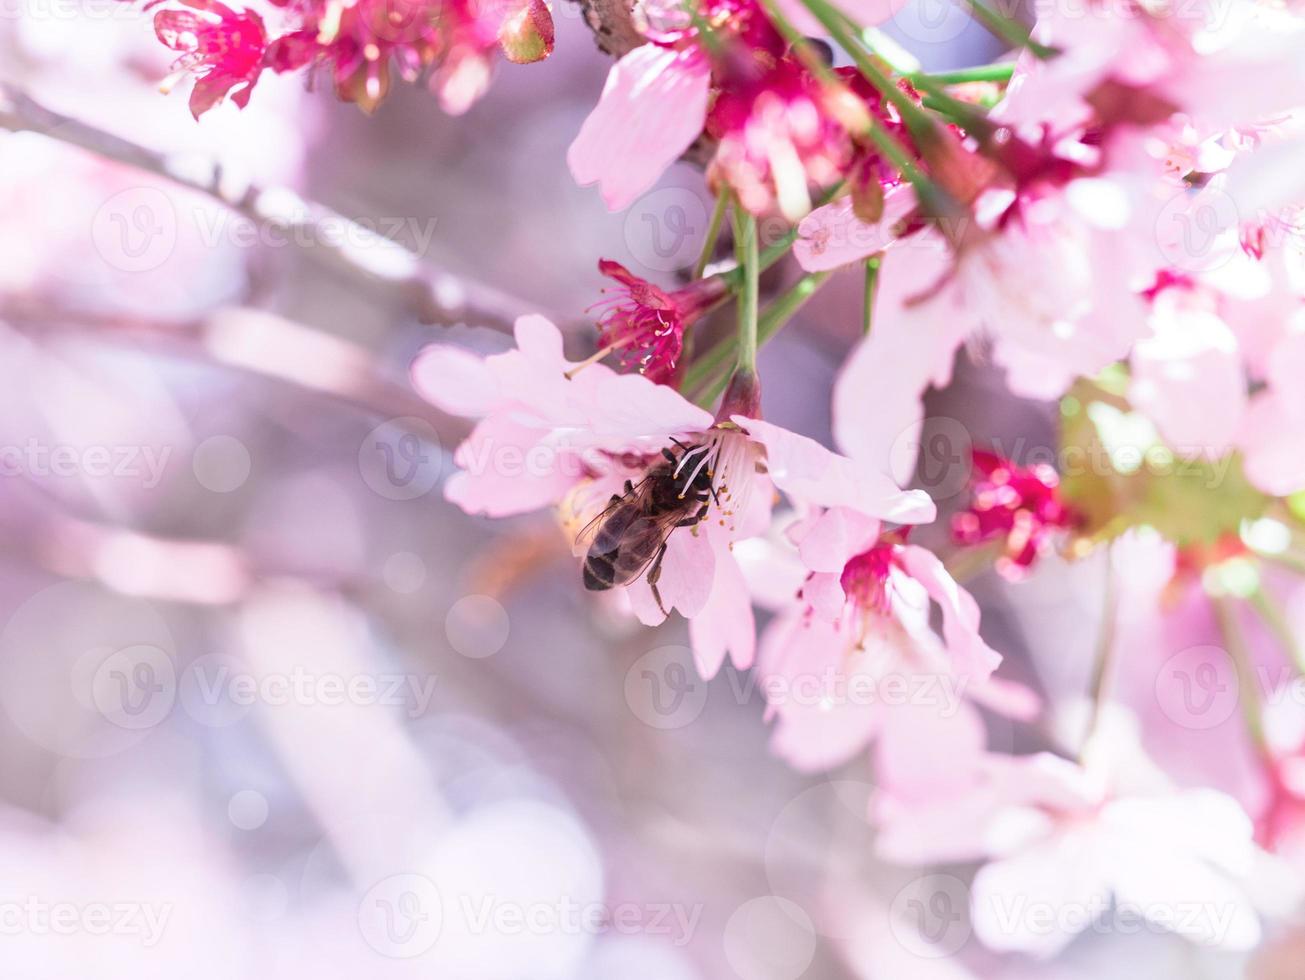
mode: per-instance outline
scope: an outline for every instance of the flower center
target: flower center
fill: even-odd
[[[865,614],[886,615],[890,612],[888,580],[893,564],[893,545],[876,545],[847,562],[841,576],[840,583],[849,601]]]

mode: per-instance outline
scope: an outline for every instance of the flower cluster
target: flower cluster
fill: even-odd
[[[475,421],[444,494],[470,514],[556,513],[574,555],[576,580],[649,627],[682,615],[704,679],[731,665],[761,678],[774,752],[800,770],[825,770],[865,756],[875,768],[877,849],[892,861],[974,861],[972,921],[987,946],[1054,956],[1091,920],[1051,930],[1002,919],[1002,897],[1031,896],[1054,911],[1136,903],[1144,919],[1197,942],[1245,950],[1262,929],[1247,877],[1305,840],[1302,716],[1274,717],[1255,688],[1256,668],[1271,662],[1305,675],[1295,624],[1278,606],[1305,562],[1305,81],[1305,18],[1296,6],[1239,0],[1205,9],[1126,4],[1046,9],[1031,32],[976,3],[985,24],[1020,50],[1013,60],[932,75],[876,42],[869,27],[895,14],[895,3],[811,0],[645,1],[634,10],[643,41],[619,58],[566,155],[571,174],[615,211],[630,206],[691,150],[718,205],[696,268],[675,284],[657,284],[606,258],[592,356],[567,357],[562,330],[537,315],[518,320],[512,348],[484,357],[438,342],[414,362],[413,385],[440,410]],[[462,111],[485,89],[495,48],[517,62],[547,56],[554,37],[543,0],[479,7],[465,0],[287,0],[274,11],[294,29],[270,33],[262,16],[206,0],[157,13],[158,34],[197,79],[191,106],[197,115],[227,95],[243,106],[262,71],[324,70],[342,97],[371,108],[385,96],[391,74],[428,77],[449,111]],[[1050,552],[1105,574],[1103,610],[1087,693],[1055,689],[1063,670],[1013,672],[987,639],[962,570],[992,567],[1018,595]],[[833,448],[765,418],[758,350],[835,274],[857,286],[860,328],[830,393]],[[959,353],[1000,371],[1011,394],[1047,405],[1057,460],[1026,467],[972,445],[981,421],[945,419],[967,435],[938,456],[927,449],[925,395],[949,385]],[[1190,771],[1176,771],[1174,744],[1193,745],[1193,677],[1214,693],[1239,685],[1247,724]],[[1225,656],[1186,674],[1154,656],[1214,646]],[[1161,914],[1186,900],[1229,910],[1220,923]],[[991,747],[990,730],[1012,731],[1043,750],[1023,756]],[[930,535],[938,504],[962,494],[948,533]],[[787,285],[771,296],[761,274],[791,255]],[[711,263],[717,252],[727,214],[735,260]],[[761,249],[760,220],[788,229]],[[778,370],[764,378],[767,391],[793,382]],[[1170,696],[1169,677],[1188,677],[1181,696]]]
[[[362,0],[269,0],[268,16],[285,29],[269,35],[257,10],[235,10],[217,0],[175,0],[182,9],[167,7],[155,13],[155,28],[161,42],[182,54],[173,68],[196,76],[190,106],[196,118],[228,96],[243,108],[263,72],[323,72],[340,98],[372,111],[389,93],[393,72],[409,82],[425,76],[447,112],[464,113],[486,90],[496,51],[512,62],[527,63],[546,58],[553,48],[554,32],[550,11],[543,0]],[[151,0],[149,7],[174,0]]]
[[[1221,773],[1166,775],[1173,747],[1196,728],[1157,675],[1156,640],[1193,616],[1230,654],[1214,676],[1251,677],[1241,619],[1255,611],[1268,627],[1264,658],[1300,657],[1285,616],[1276,609],[1265,562],[1294,551],[1305,480],[1304,408],[1296,378],[1305,362],[1305,250],[1301,249],[1305,20],[1289,10],[1244,3],[1233,17],[1093,9],[1082,19],[1049,10],[1029,37],[1003,21],[1019,59],[937,77],[890,64],[829,5],[712,0],[692,8],[644,5],[646,42],[620,58],[567,155],[571,172],[615,210],[628,206],[691,148],[732,227],[736,262],[704,270],[714,239],[687,284],[663,288],[606,259],[599,269],[618,284],[599,305],[597,354],[570,362],[554,327],[523,320],[516,350],[482,360],[435,346],[416,365],[417,387],[441,408],[479,419],[447,494],[470,511],[504,514],[557,505],[589,590],[613,593],[645,625],[681,613],[704,678],[730,663],[759,677],[774,753],[801,770],[825,770],[868,755],[878,788],[870,808],[883,858],[911,863],[975,861],[971,919],[986,946],[1052,956],[1113,905],[1136,905],[1143,920],[1201,943],[1242,950],[1258,942],[1261,925],[1247,882],[1268,848],[1285,855],[1301,840],[1300,719],[1253,720],[1244,739],[1257,793],[1238,793]],[[980,631],[980,606],[959,580],[985,566],[1015,584],[1034,579],[1048,553],[1107,567],[1106,599],[1087,704],[1010,671]],[[864,280],[862,329],[832,388],[833,450],[763,418],[756,349],[839,269]],[[926,390],[948,385],[958,350],[1001,369],[1013,394],[1056,405],[1058,461],[1025,466],[967,444],[933,456],[924,436]],[[579,459],[534,481],[500,481],[482,471],[493,442]],[[990,720],[1006,728],[1037,725],[1056,750],[1021,757],[989,746]],[[789,249],[804,275],[762,310],[760,274]],[[936,505],[911,479],[964,497],[950,517],[949,551],[928,536]],[[1002,918],[1011,895],[1046,904],[1058,929]],[[792,228],[777,249],[758,249],[757,219],[778,217]],[[1181,896],[1228,912],[1219,922],[1172,915]],[[854,62],[839,68],[805,32],[828,35]],[[738,316],[732,332],[712,319],[734,299]],[[863,28],[892,10],[845,10]],[[939,465],[966,470],[956,486],[930,472]],[[759,634],[754,608],[771,614]]]

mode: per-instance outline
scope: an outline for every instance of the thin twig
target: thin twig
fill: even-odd
[[[155,321],[128,315],[85,311],[29,300],[0,296],[0,318],[17,329],[46,338],[62,331],[90,331],[98,342],[146,344],[153,349],[285,383],[329,398],[371,416],[384,419],[417,419],[433,427],[444,445],[454,446],[468,434],[470,426],[466,420],[446,415],[418,396],[407,384],[389,377],[366,349],[269,312],[238,307],[222,309],[201,318],[183,321]]]
[[[344,274],[363,285],[398,300],[423,322],[448,324],[463,323],[509,330],[517,317],[532,310],[532,305],[484,284],[469,281],[430,264],[408,248],[320,204],[305,200],[286,188],[262,188],[249,183],[237,187],[218,161],[197,161],[153,150],[90,124],[46,108],[16,86],[0,82],[0,128],[15,132],[31,132],[80,148],[98,156],[166,179],[179,187],[202,194],[256,224],[281,228],[286,239],[302,246],[303,253],[333,275]]]
[[[1093,673],[1090,685],[1090,713],[1079,755],[1081,762],[1100,725],[1113,677],[1117,643],[1116,638],[1119,596],[1117,579],[1113,564],[1115,558],[1108,547],[1105,556],[1105,579],[1103,591],[1103,611],[1093,664]]]

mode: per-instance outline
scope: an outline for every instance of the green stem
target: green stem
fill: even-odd
[[[1015,62],[1003,62],[941,72],[917,72],[907,73],[904,77],[914,85],[918,86],[923,81],[931,82],[940,85],[956,85],[974,82],[1007,82],[1013,76]]]
[[[1282,646],[1299,675],[1305,676],[1305,656],[1284,614],[1270,595],[1261,586],[1249,598],[1250,603]]]
[[[1006,17],[987,7],[983,0],[964,0],[976,18],[988,31],[1014,48],[1026,48],[1040,60],[1046,60],[1057,55],[1058,51],[1032,40],[1028,28],[1018,22]]]
[[[722,52],[723,48],[721,40],[717,36],[711,26],[702,15],[696,3],[685,4],[685,8],[690,16],[691,22],[698,32],[698,38],[712,56],[719,56]]]
[[[1116,646],[1115,638],[1118,611],[1118,591],[1111,550],[1106,548],[1106,572],[1104,590],[1104,605],[1100,632],[1098,636],[1090,689],[1090,714],[1084,740],[1080,748],[1079,761],[1083,760],[1084,754],[1099,726],[1113,677]]]
[[[728,194],[720,193],[717,197],[700,255],[693,268],[692,278],[696,280],[701,278],[714,252],[728,204]]]
[[[963,584],[989,569],[1003,553],[1003,543],[999,540],[968,547],[962,547],[948,555],[943,562],[949,575],[959,584]]]
[[[737,266],[742,272],[742,285],[738,297],[738,339],[736,365],[737,370],[755,372],[756,366],[760,271],[756,220],[753,216],[737,204],[732,210]]]
[[[875,297],[877,290],[879,272],[882,256],[877,254],[867,259],[865,265],[864,299],[863,314],[863,335],[868,336],[871,332],[873,321],[873,313]]]
[[[1261,704],[1249,649],[1236,618],[1236,611],[1230,599],[1224,596],[1211,596],[1210,601],[1226,649],[1238,678],[1239,686],[1238,699],[1241,705],[1248,733],[1257,750],[1267,758],[1270,754],[1265,731]]]
[[[728,362],[734,343],[734,338],[725,338],[714,345],[690,366],[685,375],[683,391],[697,393],[693,400],[700,404],[709,405],[722,393],[729,380],[730,371],[719,372]],[[758,346],[762,346],[776,335],[828,279],[831,272],[807,274],[769,304],[758,320],[757,331]]]
[[[928,138],[934,124],[933,120],[900,91],[851,39],[840,23],[841,14],[834,8],[824,4],[825,17],[812,4],[823,4],[825,0],[803,0],[838,40],[838,35],[830,24],[836,24],[842,35],[841,44],[861,59],[858,65],[881,93],[897,107],[910,128],[912,118],[920,128],[920,138]],[[864,134],[903,177],[911,181],[923,200],[932,200],[936,189],[919,168],[904,145],[872,114],[867,113],[867,127]],[[846,86],[820,56],[813,53],[808,40],[784,16],[772,0],[765,0],[767,13],[775,27],[785,36],[804,65],[828,87],[847,92]]]
[[[898,111],[913,135],[927,139],[936,129],[936,122],[909,98],[874,61],[865,48],[863,39],[859,35],[859,27],[852,24],[845,14],[826,0],[802,0],[805,6],[827,30],[831,36],[852,58],[859,71]]]
[[[989,140],[997,128],[987,119],[987,113],[980,107],[956,98],[948,93],[941,83],[919,76],[915,83],[920,90],[926,94],[922,101],[923,106],[945,115],[981,140]]]
[[[759,272],[765,272],[786,255],[790,250],[798,235],[798,228],[795,226],[790,228],[773,244],[764,249],[759,256]],[[719,274],[728,282],[731,291],[736,292],[742,287],[743,276],[741,268],[734,268]],[[840,181],[820,196],[813,204],[817,208],[829,203],[843,191],[844,183]]]

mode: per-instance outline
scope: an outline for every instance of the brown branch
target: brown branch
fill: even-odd
[[[424,323],[465,323],[509,330],[517,317],[536,308],[532,304],[486,285],[466,280],[430,264],[408,248],[320,204],[304,200],[285,188],[262,188],[252,185],[232,189],[230,178],[216,161],[201,163],[153,150],[84,122],[50,110],[13,85],[0,83],[0,127],[14,132],[33,132],[83,149],[101,157],[164,178],[178,186],[204,195],[258,225],[280,228],[287,239],[303,246],[303,253],[333,275],[346,275],[360,284],[399,301]],[[323,229],[347,229],[347,235],[333,234]]]
[[[240,307],[221,309],[199,319],[183,321],[154,321],[134,316],[79,310],[28,299],[0,296],[0,318],[30,336],[46,336],[68,330],[90,332],[97,341],[142,344],[190,359],[289,384],[300,389],[321,395],[369,415],[392,419],[415,418],[432,426],[444,445],[457,445],[470,430],[469,421],[442,413],[403,383],[388,376],[367,349],[268,312]]]
[[[631,50],[644,44],[648,40],[637,27],[633,15],[633,0],[571,0],[580,7],[586,24],[594,34],[596,43],[601,50],[615,58],[619,58]]]

